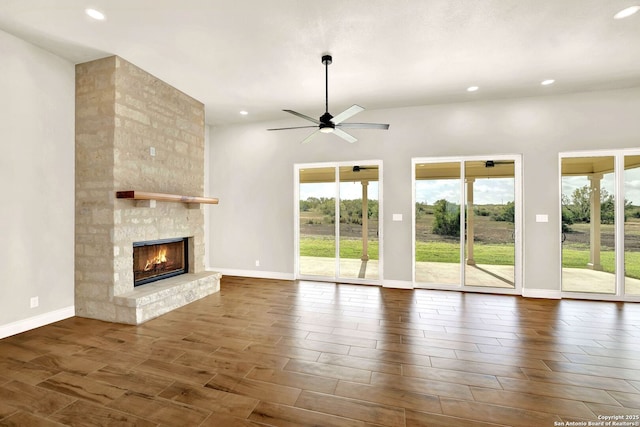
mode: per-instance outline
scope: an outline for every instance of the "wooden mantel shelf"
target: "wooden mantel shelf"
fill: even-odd
[[[146,192],[130,190],[128,191],[116,191],[116,197],[120,199],[143,200],[150,200],[172,202],[177,202],[193,204],[218,204],[218,198],[179,195],[160,193]]]

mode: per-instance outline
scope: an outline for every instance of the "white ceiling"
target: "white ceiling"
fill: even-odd
[[[335,60],[329,68],[329,109],[334,115],[355,103],[371,109],[524,96],[640,86],[640,13],[623,20],[613,20],[613,14],[639,0],[226,0],[0,0],[0,28],[77,63],[116,54],[206,104],[207,123],[217,125],[240,122],[292,118],[280,110],[289,108],[317,118],[324,112],[324,69],[320,55],[329,51]],[[89,6],[105,12],[107,19],[101,22],[88,18],[83,11]],[[540,81],[551,78],[557,80],[553,86],[541,86]],[[481,88],[475,93],[465,91],[471,84]],[[249,111],[249,115],[240,117],[239,110]]]

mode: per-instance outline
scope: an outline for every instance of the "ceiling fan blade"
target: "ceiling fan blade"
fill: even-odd
[[[338,128],[334,128],[333,133],[338,136],[350,143],[353,143],[357,141],[357,139],[351,135],[346,132],[345,132]]]
[[[292,110],[282,110],[284,111],[299,117],[317,124],[320,124],[320,121],[311,117],[305,115]]]
[[[349,118],[362,111],[364,111],[364,108],[358,105],[354,105],[350,107],[341,113],[331,119],[331,120],[334,124],[338,124]]]
[[[385,130],[389,129],[389,124],[369,123],[341,123],[336,126],[338,126],[344,128],[350,128],[373,129],[380,129]]]
[[[313,128],[318,128],[318,126],[314,125],[312,126],[305,126],[291,127],[279,128],[275,128],[267,129],[268,131],[287,130],[294,129]]]
[[[319,129],[317,130],[308,136],[308,137],[301,141],[301,144],[303,144],[307,143],[313,139],[320,131]]]

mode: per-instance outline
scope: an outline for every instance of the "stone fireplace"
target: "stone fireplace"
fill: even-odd
[[[131,324],[138,324],[219,290],[220,273],[206,271],[204,256],[204,204],[171,200],[140,200],[116,197],[116,193],[141,191],[172,195],[204,196],[204,106],[197,101],[119,57],[113,56],[76,66],[76,237],[75,308],[78,316]],[[148,243],[154,241],[164,243],[180,241],[184,260],[162,261],[163,254],[148,255]],[[161,270],[171,270],[168,275],[156,276]],[[174,268],[176,262],[185,264],[180,268]]]

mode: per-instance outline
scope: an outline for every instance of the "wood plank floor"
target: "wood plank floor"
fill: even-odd
[[[601,416],[617,416],[633,425],[640,424],[640,304],[567,300],[540,300],[509,296],[421,290],[402,290],[352,285],[223,277],[220,292],[139,326],[120,325],[75,317],[0,341],[0,425],[29,426],[99,426],[103,425],[178,426],[557,426],[570,421],[596,422]]]

